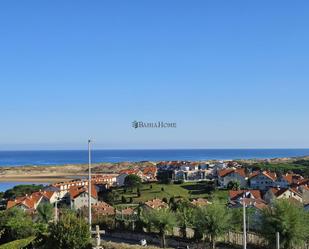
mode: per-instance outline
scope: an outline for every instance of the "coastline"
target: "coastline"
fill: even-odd
[[[26,166],[16,166],[0,167],[0,182],[44,182],[51,183],[58,182],[80,178],[86,177],[88,173],[88,164],[66,164],[64,165],[48,165]],[[112,174],[117,173],[121,170],[129,168],[143,168],[149,166],[154,166],[158,161],[144,161],[142,162],[129,162],[107,163],[96,163],[92,164],[92,170],[93,174]],[[234,160],[249,164],[265,162],[278,164],[281,163],[292,163],[297,160],[302,159],[309,159],[309,156],[303,156],[299,157],[287,157],[268,159],[244,159]],[[231,160],[207,160],[207,162],[229,161]],[[194,160],[197,162],[206,162],[206,160]]]

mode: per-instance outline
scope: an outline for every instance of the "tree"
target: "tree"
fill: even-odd
[[[170,184],[172,181],[173,171],[171,170],[166,170],[164,171],[158,171],[157,176],[158,181],[163,184]]]
[[[125,196],[122,195],[121,200],[122,203],[126,203],[127,201],[125,197]]]
[[[213,204],[209,205],[206,207],[198,208],[196,212],[195,213],[195,217],[194,222],[197,229],[199,228],[204,235],[209,235],[210,240],[212,245],[212,248],[215,249],[216,247],[216,242],[218,237],[222,235],[228,230],[231,219],[226,207],[220,203],[214,202]]]
[[[106,194],[105,198],[106,202],[113,204],[115,204],[115,203],[119,198],[120,196],[118,192],[116,191],[111,190],[111,191]]]
[[[140,197],[141,195],[141,193],[140,188],[137,188],[137,196]]]
[[[192,226],[194,218],[194,209],[193,209],[188,201],[183,201],[178,205],[176,215],[181,234],[185,239],[187,236],[187,228],[191,226]]]
[[[273,244],[275,240],[276,232],[279,232],[280,238],[281,247],[287,249],[293,248],[301,243],[305,240],[308,233],[308,215],[304,212],[302,208],[292,203],[288,200],[277,200],[270,207],[266,208],[262,211],[261,222],[261,231],[264,236],[269,242],[271,244]]]
[[[243,209],[242,207],[240,208],[232,208],[228,209],[228,211],[233,218],[230,223],[231,224],[231,228],[234,230],[242,232],[243,230]],[[256,209],[251,207],[247,207],[246,210],[247,232],[248,231],[252,228],[250,227],[258,227],[256,226],[257,224]]]
[[[72,212],[67,211],[66,213],[62,215],[60,220],[57,224],[51,223],[49,227],[50,234],[47,239],[46,246],[47,248],[56,249],[64,249],[62,248],[71,249],[82,249],[89,248],[90,240],[90,234],[88,225],[84,219],[76,217],[76,215]]]
[[[53,207],[52,205],[48,203],[45,203],[38,206],[37,209],[39,220],[40,221],[46,224],[53,218]]]
[[[37,231],[37,225],[33,223],[31,217],[26,213],[22,210],[18,208],[12,208],[7,210],[0,213],[0,230],[2,234],[1,239],[0,237],[0,242],[9,242],[9,241],[21,239],[29,237],[35,235]]]
[[[156,209],[144,213],[143,220],[144,218],[144,223],[149,225],[153,227],[158,231],[161,238],[161,246],[166,249],[166,239],[165,237],[167,232],[172,230],[173,228],[176,224],[176,219],[175,215],[170,211],[171,210],[165,209],[154,210]]]
[[[169,208],[173,211],[175,212],[176,211],[178,207],[178,203],[176,201],[174,196],[172,196],[171,198],[170,196],[169,203]]]
[[[134,174],[129,174],[131,175],[126,176],[124,181],[124,185],[129,188],[134,189],[132,188],[138,187],[140,186],[142,182],[140,177]]]
[[[239,190],[240,189],[240,185],[239,181],[230,181],[227,185],[227,189],[232,190]]]
[[[34,192],[39,191],[39,190],[44,188],[44,185],[37,185],[34,184],[30,185],[19,185],[15,186],[12,188],[5,191],[3,195],[3,198],[9,199],[18,197],[32,194]]]

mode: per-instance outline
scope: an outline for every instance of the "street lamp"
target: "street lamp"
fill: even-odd
[[[246,227],[246,211],[245,196],[245,191],[243,194],[243,249],[246,249],[247,247],[247,236],[246,232],[247,234]]]
[[[58,202],[60,201],[60,197],[58,191],[56,195],[55,208],[55,215],[54,222],[57,223],[59,219],[58,208]]]

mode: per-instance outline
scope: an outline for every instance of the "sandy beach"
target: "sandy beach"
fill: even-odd
[[[74,179],[86,177],[88,174],[88,164],[81,164],[79,165],[68,165],[46,166],[29,166],[7,167],[0,167],[0,182],[41,182],[52,183],[71,180]],[[92,165],[92,170],[93,174],[105,174],[116,173],[123,169],[132,168],[142,168],[153,164],[149,162],[139,163],[133,163],[124,162],[120,163],[101,163]]]

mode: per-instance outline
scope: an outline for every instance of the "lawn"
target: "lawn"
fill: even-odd
[[[0,244],[0,249],[19,249],[25,247],[31,243],[35,238],[36,237],[30,237],[28,238],[14,241],[1,245]]]
[[[223,190],[213,190],[210,184],[206,182],[199,182],[195,183],[189,182],[179,184],[159,184],[161,183],[143,184],[140,188],[141,195],[142,196],[138,197],[136,189],[132,191],[127,188],[126,192],[124,187],[113,190],[119,195],[120,200],[122,195],[128,200],[131,196],[134,205],[154,198],[164,199],[162,198],[167,198],[168,201],[170,197],[191,199],[198,198],[217,199],[223,202],[227,202],[227,191]],[[121,204],[120,201],[116,204]]]

